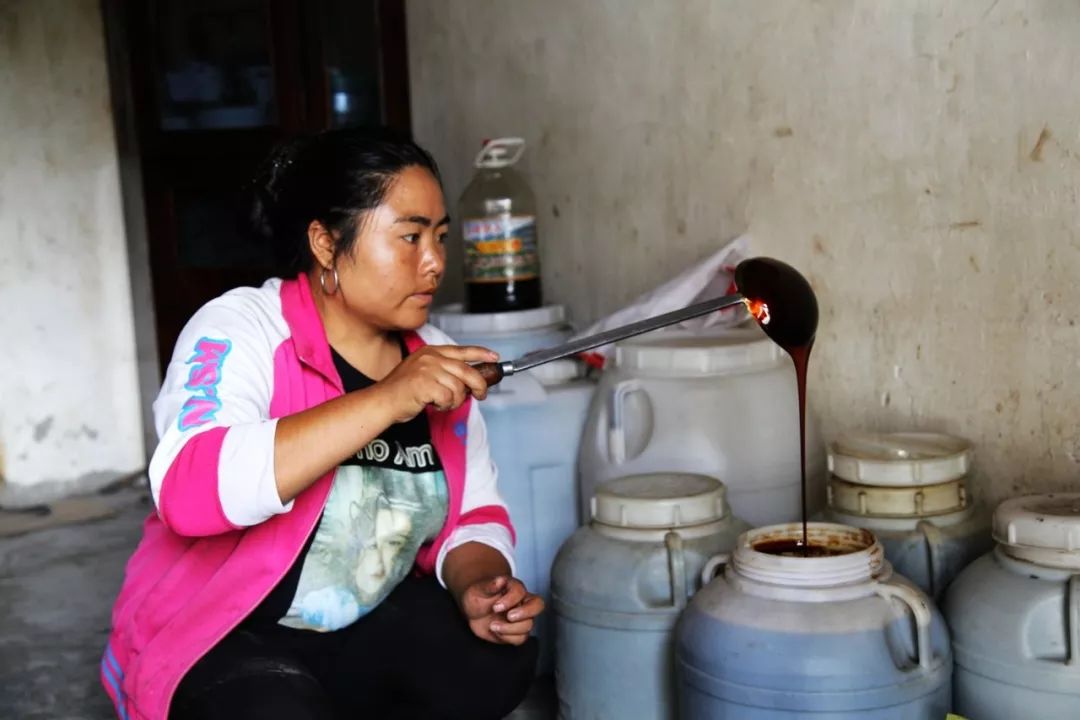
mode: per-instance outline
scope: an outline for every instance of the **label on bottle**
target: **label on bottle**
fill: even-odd
[[[473,283],[502,282],[527,280],[539,277],[539,257],[537,244],[535,216],[506,216],[466,219],[463,226],[465,253],[465,281]]]

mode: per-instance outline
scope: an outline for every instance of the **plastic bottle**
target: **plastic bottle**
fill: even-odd
[[[501,138],[487,142],[475,160],[476,173],[460,198],[459,211],[465,254],[465,306],[468,313],[506,312],[540,307],[542,300],[535,197],[524,179],[512,168],[524,152],[525,142],[520,138]]]

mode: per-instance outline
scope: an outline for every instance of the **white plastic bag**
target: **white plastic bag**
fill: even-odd
[[[735,292],[734,267],[748,256],[750,237],[743,234],[704,260],[696,263],[660,286],[636,298],[627,306],[607,316],[577,334],[576,338],[588,336],[681,308],[712,298]],[[741,306],[727,309],[680,323],[677,327],[694,330],[715,326],[730,326],[745,320],[746,314]],[[602,368],[613,351],[613,345],[599,347],[585,354],[585,360],[592,366]]]

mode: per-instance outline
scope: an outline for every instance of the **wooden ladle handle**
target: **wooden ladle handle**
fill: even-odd
[[[501,363],[491,362],[477,364],[473,366],[481,375],[484,378],[489,388],[499,383],[504,378],[504,371]]]

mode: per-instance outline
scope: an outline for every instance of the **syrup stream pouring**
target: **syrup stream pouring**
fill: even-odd
[[[801,545],[804,557],[811,555],[808,537],[808,519],[806,457],[806,425],[805,421],[807,370],[809,358],[815,339],[819,315],[816,297],[808,281],[797,270],[782,262],[769,258],[753,258],[738,264],[735,273],[736,286],[748,299],[747,306],[765,333],[791,357],[796,373],[799,421],[802,528]]]

